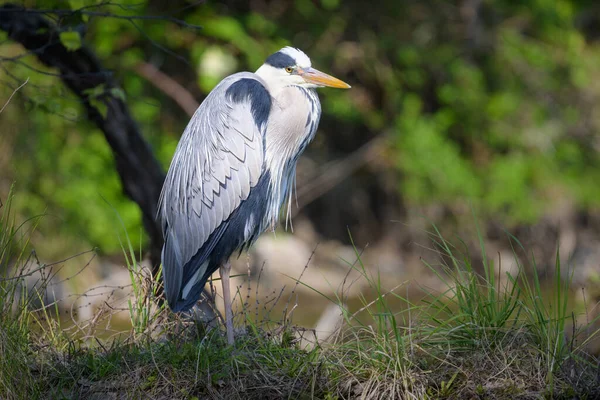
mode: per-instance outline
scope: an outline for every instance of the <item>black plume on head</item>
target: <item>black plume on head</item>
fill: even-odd
[[[280,51],[271,55],[266,59],[266,63],[276,68],[284,68],[289,66],[293,66],[297,63],[292,57]]]

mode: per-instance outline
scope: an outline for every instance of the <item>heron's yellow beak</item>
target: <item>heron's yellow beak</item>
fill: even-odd
[[[307,68],[299,71],[299,75],[307,82],[320,86],[324,86],[336,88],[347,89],[351,87],[351,86],[344,82],[334,77],[313,68]]]

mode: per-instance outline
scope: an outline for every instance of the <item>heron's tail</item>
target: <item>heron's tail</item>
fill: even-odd
[[[187,264],[193,263],[196,260],[193,258],[184,266],[184,270],[189,268],[196,271],[194,273],[189,279],[185,281],[183,287],[178,294],[177,298],[173,303],[169,302],[170,308],[175,312],[185,312],[192,308],[201,297],[201,293],[207,281],[211,274],[208,267],[209,265],[209,260],[205,260],[203,263],[196,267]]]

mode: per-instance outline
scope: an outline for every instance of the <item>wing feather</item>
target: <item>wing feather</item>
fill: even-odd
[[[178,145],[163,187],[159,207],[165,238],[162,260],[166,297],[171,306],[176,304],[184,287],[189,288],[187,280],[205,275],[208,271],[197,271],[208,266],[205,262],[222,234],[228,218],[248,196],[252,187],[256,185],[264,170],[264,148],[263,143],[268,115],[257,116],[256,109],[263,110],[267,101],[270,107],[271,98],[261,79],[253,73],[240,73],[226,78],[212,91],[190,120]],[[194,257],[201,249],[205,253],[199,257]]]

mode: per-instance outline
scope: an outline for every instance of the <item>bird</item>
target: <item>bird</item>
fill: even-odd
[[[285,47],[269,56],[255,72],[240,72],[226,77],[214,87],[192,116],[178,143],[161,191],[158,208],[164,239],[161,256],[164,293],[169,306],[173,312],[188,312],[198,301],[209,277],[219,269],[222,284],[227,343],[234,344],[233,319],[229,281],[230,267],[229,258],[233,253],[246,251],[263,232],[276,227],[284,204],[288,206],[286,220],[291,217],[289,212],[295,180],[297,160],[315,136],[321,115],[321,106],[316,89],[322,87],[349,89],[350,85],[312,67],[310,58],[302,51],[293,47]]]

